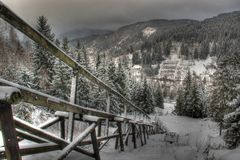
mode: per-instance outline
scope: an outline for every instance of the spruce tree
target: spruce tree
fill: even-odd
[[[56,58],[55,67],[54,66],[55,73],[53,83],[54,89],[53,94],[58,97],[65,100],[69,100],[71,84],[71,69],[63,62],[57,59]],[[68,42],[69,41],[63,41],[61,45],[61,46],[66,52],[69,51]],[[58,40],[57,42],[56,40],[56,45],[60,45]]]
[[[210,106],[209,111],[211,116],[218,122],[219,122],[220,128],[220,136],[222,132],[223,122],[224,115],[230,112],[231,112],[231,107],[229,107],[229,102],[236,98],[239,92],[236,90],[239,83],[238,73],[237,65],[239,64],[238,60],[236,57],[226,56],[222,56],[217,63],[216,71],[213,75],[213,81],[211,87],[211,95]]]
[[[52,87],[51,89],[54,72],[54,64],[55,60],[53,56],[44,48],[40,45],[35,43],[34,46],[33,64],[34,68],[34,79],[35,89],[42,90],[47,93],[51,93],[52,91]],[[54,35],[51,31],[51,27],[50,26],[47,22],[47,18],[43,16],[39,16],[37,20],[37,30],[47,38],[52,41],[54,40]]]
[[[164,109],[164,100],[162,90],[160,86],[160,85],[155,89],[154,94],[154,101],[155,107],[161,108]]]
[[[141,100],[140,105],[146,113],[150,114],[154,112],[153,96],[149,86],[147,83],[147,81],[145,78],[143,85],[140,97],[141,97]]]

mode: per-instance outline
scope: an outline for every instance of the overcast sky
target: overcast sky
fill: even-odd
[[[50,23],[57,34],[67,32],[76,29],[88,28],[107,29],[115,29],[126,24],[153,19],[180,19],[178,18],[196,19],[201,20],[210,17],[215,16],[220,13],[240,10],[240,0],[1,0],[6,4],[21,17],[32,25],[35,25],[36,17],[40,15],[44,15],[48,17]]]

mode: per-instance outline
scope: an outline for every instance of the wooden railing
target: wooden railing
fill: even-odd
[[[17,160],[21,159],[21,156],[57,150],[62,150],[61,154],[57,155],[55,159],[62,159],[68,155],[70,151],[74,150],[92,157],[98,160],[100,159],[99,152],[111,138],[116,138],[116,142],[115,149],[119,146],[122,151],[124,150],[124,144],[128,145],[128,138],[131,134],[135,149],[138,136],[142,145],[146,143],[146,136],[154,132],[156,127],[151,121],[149,115],[126,98],[121,94],[107,85],[84,68],[62,50],[40,33],[33,28],[7,7],[0,1],[0,17],[23,33],[38,44],[50,51],[50,53],[73,69],[74,73],[76,73],[72,79],[70,102],[66,101],[17,84],[0,78],[0,124],[4,142],[4,147],[0,149],[0,157],[10,160]],[[94,109],[81,106],[74,104],[75,100],[76,87],[78,76],[83,76],[93,83],[106,90],[107,94],[106,101],[107,102],[106,111],[101,111]],[[55,116],[57,117],[37,127],[33,126],[15,117],[13,117],[11,108],[12,104],[20,102],[19,101],[30,103],[37,106],[47,107],[56,111]],[[110,104],[111,98],[110,94],[118,97],[124,105],[124,117],[110,113]],[[74,125],[75,121],[80,121],[89,123],[89,126],[73,140]],[[49,127],[59,122],[60,124],[60,138],[42,129]],[[128,106],[133,110],[138,111],[143,117],[138,121],[128,118],[127,117]],[[18,142],[22,139],[27,139],[37,143],[36,145],[26,146],[19,146]],[[117,129],[112,136],[108,132],[110,122],[112,123],[116,123]],[[93,153],[90,152],[81,148],[82,145],[89,145],[93,144]],[[65,135],[65,120],[68,120],[68,136]],[[101,133],[102,124],[106,129],[105,136],[102,137]],[[88,140],[83,141],[89,134],[91,138]],[[106,141],[100,145],[100,142],[106,140]],[[124,124],[124,131],[122,128],[122,124]],[[96,127],[98,126],[97,132],[96,136]]]

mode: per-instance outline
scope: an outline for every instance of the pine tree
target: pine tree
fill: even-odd
[[[183,111],[184,115],[191,116],[192,101],[191,97],[192,85],[192,76],[190,70],[188,71],[183,83],[184,83],[183,93],[184,99],[184,107]]]
[[[71,78],[70,80],[71,74],[71,69],[63,62],[57,59],[56,58],[55,67],[54,66],[55,73],[53,83],[54,88],[53,95],[54,95],[60,98],[65,100],[69,100],[71,83]],[[68,43],[69,43],[67,39],[64,39],[61,45],[64,51],[68,52],[69,50]],[[58,40],[56,40],[55,44],[60,46],[60,45]]]
[[[145,78],[143,85],[141,93],[140,91],[141,95],[140,94],[141,99],[140,106],[142,107],[145,112],[149,114],[154,112],[153,97],[152,93],[149,86],[148,87],[147,81]]]
[[[154,94],[154,102],[156,107],[164,109],[164,100],[162,91],[160,86],[159,86],[155,89]]]
[[[176,115],[183,116],[184,114],[184,98],[183,93],[181,87],[178,91],[176,101],[175,112],[178,114]]]
[[[237,58],[233,56],[222,56],[217,63],[217,69],[213,75],[213,80],[211,88],[211,95],[210,106],[209,111],[211,116],[218,122],[219,122],[220,128],[220,135],[222,134],[222,130],[223,124],[224,115],[230,112],[231,112],[231,108],[229,106],[229,102],[236,98],[239,92],[236,90],[239,83],[239,79],[238,74],[235,74],[240,70],[236,69],[240,67],[236,67],[239,63]]]
[[[90,106],[90,87],[89,81],[85,78],[80,76],[79,78],[78,76],[77,89],[77,99],[76,103],[80,105]],[[76,61],[86,69],[90,70],[89,65],[89,60],[85,50],[84,46],[81,46],[79,40],[76,47]]]
[[[52,87],[51,89],[54,72],[54,63],[55,61],[53,56],[44,48],[38,44],[35,44],[34,51],[33,59],[34,71],[34,81],[35,87],[33,88],[40,90],[40,89],[46,92],[47,93],[51,93],[52,91]],[[43,16],[39,16],[37,20],[37,30],[41,33],[47,38],[52,41],[54,40],[54,35],[51,31],[51,27],[50,26],[47,22],[47,18]]]
[[[195,75],[193,79],[192,85],[191,98],[192,106],[190,110],[191,116],[191,117],[196,118],[203,118],[204,112],[203,114],[204,108],[201,97],[200,92],[200,91],[197,80],[196,75]]]
[[[224,130],[225,128],[224,136],[223,136],[225,141],[230,149],[233,149],[239,146],[240,144],[240,110],[240,100],[239,96],[234,104],[233,102],[233,108],[236,108],[235,111],[229,114],[225,115],[224,120]]]

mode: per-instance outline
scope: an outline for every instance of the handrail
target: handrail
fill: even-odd
[[[16,88],[16,90],[20,90],[21,96],[20,96],[24,102],[29,103],[35,105],[47,107],[51,109],[61,111],[72,112],[78,114],[84,114],[88,115],[97,116],[105,118],[109,118],[112,119],[116,117],[121,117],[110,113],[94,109],[80,106],[58,98],[49,95],[20,85],[6,80],[0,78],[0,85],[9,86]]]
[[[78,63],[72,58],[69,56],[61,49],[43,35],[28,24],[22,19],[12,11],[4,4],[0,1],[0,17],[10,24],[16,28],[31,39],[42,46],[43,47],[50,51],[50,53],[66,64],[74,70],[78,72],[80,74],[84,76],[93,83],[98,85],[106,90],[110,93],[117,96],[118,97],[126,104],[127,104],[133,108],[134,108],[145,115],[148,119],[151,119],[147,113],[138,107],[136,106],[129,100],[121,94],[115,90],[110,87],[91,73],[88,71]]]

